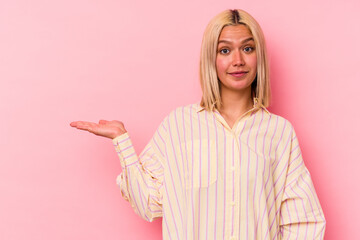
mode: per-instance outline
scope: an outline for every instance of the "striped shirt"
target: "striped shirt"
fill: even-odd
[[[155,218],[162,217],[163,239],[193,240],[198,239],[210,240],[215,239],[270,239],[323,239],[325,228],[325,218],[313,185],[310,174],[303,161],[297,137],[291,124],[286,119],[271,113],[264,107],[255,107],[242,115],[231,128],[217,110],[213,112],[206,111],[198,104],[191,104],[172,111],[162,122],[153,137],[138,157],[127,132],[113,140],[123,171],[116,179],[123,197],[130,202],[135,212],[147,221],[151,221]]]

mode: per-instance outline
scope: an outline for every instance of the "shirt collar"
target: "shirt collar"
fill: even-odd
[[[199,102],[196,108],[196,112],[200,112],[206,109],[200,105],[200,104]],[[259,104],[258,107],[264,109],[266,113],[267,112],[269,114],[271,113],[268,111],[266,107],[261,104]],[[258,100],[259,99],[255,98],[252,100],[254,101],[254,105],[253,105],[254,107],[254,109]]]

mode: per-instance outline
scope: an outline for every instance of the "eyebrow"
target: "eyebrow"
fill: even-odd
[[[254,41],[254,38],[252,37],[250,37],[246,39],[241,42],[243,44],[250,41]],[[225,40],[220,40],[219,39],[218,44],[223,43],[232,43],[232,42]]]

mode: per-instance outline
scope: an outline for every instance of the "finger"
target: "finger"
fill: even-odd
[[[77,121],[76,127],[77,129],[89,131],[89,132],[93,133],[95,128],[97,125],[97,124],[90,122],[85,122],[79,121],[78,123]]]
[[[78,122],[71,122],[70,125],[72,127],[76,127],[77,123]]]
[[[99,120],[99,124],[106,124],[110,121],[105,120]]]
[[[77,125],[82,125],[83,124],[90,123],[92,122],[82,121],[73,121],[75,122],[71,122],[70,125],[70,126],[75,127],[77,127]]]
[[[79,121],[74,121],[76,122],[71,122],[70,125],[72,127],[78,128],[78,126],[80,126],[85,122]]]

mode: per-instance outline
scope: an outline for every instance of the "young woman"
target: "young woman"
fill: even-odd
[[[123,171],[116,179],[124,198],[130,202],[133,208],[140,216],[149,221],[163,216],[163,239],[323,239],[325,228],[325,219],[308,171],[304,164],[296,134],[291,124],[285,119],[269,112],[266,108],[269,104],[270,92],[268,63],[264,38],[260,27],[254,18],[243,10],[228,10],[221,13],[211,20],[205,31],[201,48],[200,71],[200,78],[203,94],[200,104],[193,104],[175,109],[162,122],[151,140],[139,156],[135,152],[128,134],[122,122],[101,120],[98,124],[80,121],[71,123],[73,127],[112,139],[119,156]]]

